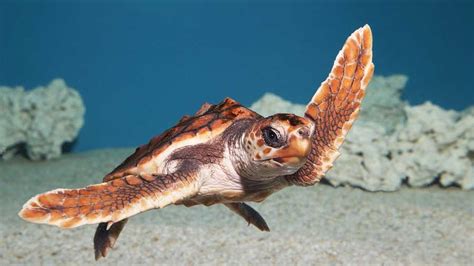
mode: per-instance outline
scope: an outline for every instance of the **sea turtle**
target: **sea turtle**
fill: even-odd
[[[366,25],[352,33],[337,56],[329,77],[321,85],[307,106],[304,117],[291,114],[277,114],[267,117],[263,117],[229,98],[216,105],[206,103],[192,116],[185,116],[173,127],[139,148],[115,169],[104,177],[103,182],[80,189],[56,189],[36,196],[27,201],[18,215],[25,220],[36,223],[44,223],[66,228],[71,228],[86,224],[99,224],[94,237],[95,258],[105,257],[108,251],[114,244],[129,217],[151,209],[159,209],[171,204],[190,206],[201,204],[208,206],[221,203],[262,231],[269,231],[267,224],[260,214],[244,202],[261,202],[273,193],[291,185],[309,186],[319,182],[339,154],[338,150],[356,118],[367,86],[373,74],[374,66],[372,62],[372,36],[370,27]]]

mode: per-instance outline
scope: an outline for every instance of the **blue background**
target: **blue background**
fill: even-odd
[[[75,146],[75,151],[106,147],[121,147],[134,146],[147,142],[152,136],[173,125],[182,115],[195,112],[203,102],[218,102],[228,95],[248,106],[268,90],[295,102],[306,103],[331,68],[334,58],[347,36],[355,29],[369,22],[374,34],[374,59],[377,75],[402,73],[411,77],[405,92],[405,98],[414,105],[429,100],[446,108],[462,109],[474,103],[473,62],[474,1],[329,1],[325,2],[239,1],[214,2],[204,1],[155,2],[137,1],[132,2],[92,1],[3,1],[0,5],[0,84],[10,86],[22,85],[28,88],[48,84],[53,78],[60,77],[81,93],[87,109],[85,125]]]

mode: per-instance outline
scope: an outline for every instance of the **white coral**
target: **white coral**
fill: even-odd
[[[474,175],[473,168],[474,162],[472,156],[474,152],[474,115],[469,113],[460,114],[454,111],[448,111],[428,102],[417,106],[407,106],[405,110],[408,118],[406,125],[397,132],[396,139],[392,146],[393,154],[393,162],[399,171],[405,171],[410,185],[421,186],[432,183],[434,179],[439,178],[442,185],[446,186],[457,184],[466,189],[474,189]]]
[[[403,179],[403,174],[394,167],[391,161],[390,154],[391,139],[387,135],[384,127],[372,122],[364,122],[362,123],[356,123],[348,135],[342,149],[340,158],[336,161],[334,167],[328,173],[326,178],[331,184],[336,186],[348,184],[366,189],[372,191],[392,191],[399,188]]]
[[[55,79],[46,87],[39,87],[27,92],[21,87],[12,88],[4,87],[0,87],[0,154],[2,158],[6,159],[14,155],[18,150],[20,144],[24,144],[28,157],[34,160],[43,159],[50,159],[60,156],[63,143],[73,141],[77,135],[84,122],[84,115],[85,109],[81,98],[77,91],[67,87],[64,81],[60,79]]]

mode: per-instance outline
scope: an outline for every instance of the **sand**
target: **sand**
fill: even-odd
[[[99,265],[160,264],[168,265],[185,264],[235,265],[258,264],[298,265],[315,264],[397,265],[401,264],[418,265],[466,265],[474,263],[474,192],[452,188],[444,189],[434,186],[422,189],[404,188],[399,191],[390,193],[373,193],[346,187],[333,188],[326,184],[308,188],[292,187],[275,194],[261,204],[252,204],[265,218],[272,232],[261,232],[245,223],[242,219],[221,206],[187,208],[180,206],[171,206],[162,210],[153,210],[132,218],[107,258],[99,261]],[[57,160],[45,162],[33,162],[19,158],[0,163],[0,265],[18,264],[39,265],[81,265],[94,263],[92,242],[95,226],[85,226],[70,230],[60,229],[52,226],[27,223],[18,218],[17,213],[25,201],[35,194],[59,187],[81,187],[101,180],[102,176],[127,156],[131,149],[110,149],[83,153],[66,155]]]

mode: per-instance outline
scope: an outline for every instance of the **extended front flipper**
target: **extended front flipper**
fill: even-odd
[[[255,226],[262,231],[270,231],[270,230],[264,219],[258,212],[248,205],[244,203],[225,203],[224,205],[237,214],[245,219],[248,223],[253,225]]]
[[[136,214],[155,208],[161,208],[196,194],[198,190],[197,172],[187,170],[165,175],[130,175],[107,182],[89,186],[81,189],[58,189],[35,196],[25,204],[19,214],[20,217],[30,222],[50,224],[65,228],[71,228],[86,224],[107,223],[107,229],[114,224]]]

